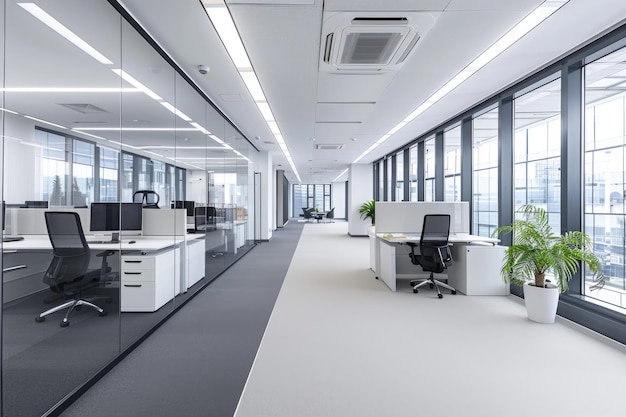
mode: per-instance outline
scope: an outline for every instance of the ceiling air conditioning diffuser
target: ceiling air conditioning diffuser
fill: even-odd
[[[434,20],[433,15],[421,13],[409,13],[399,16],[375,16],[370,13],[360,15],[356,15],[352,13],[340,13],[328,16],[324,23],[324,49],[321,57],[323,64],[338,70],[367,71],[380,71],[397,69],[405,60],[419,40],[421,35],[432,27]]]

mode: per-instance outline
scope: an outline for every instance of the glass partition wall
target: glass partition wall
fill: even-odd
[[[41,0],[28,3],[0,0],[5,29],[0,40],[2,87],[0,99],[1,135],[0,173],[3,207],[2,298],[1,321],[2,341],[1,416],[41,416],[108,365],[126,349],[139,341],[146,333],[253,246],[248,236],[248,207],[252,198],[248,186],[254,170],[250,161],[255,150],[243,136],[106,1]],[[89,248],[75,278],[89,274],[74,287],[61,284],[64,275],[52,266],[62,258],[51,246],[45,212],[66,212],[73,223],[78,219]],[[43,312],[78,297],[94,300],[95,309],[86,305],[68,314],[68,323],[62,323],[67,309],[42,316]]]

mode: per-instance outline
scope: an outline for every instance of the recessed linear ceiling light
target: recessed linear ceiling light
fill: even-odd
[[[75,128],[75,130],[80,131],[123,131],[152,132],[159,132],[182,131],[197,131],[197,128],[147,128],[125,127],[86,127],[82,128]]]
[[[18,113],[14,111],[4,108],[0,107],[0,111],[1,111],[13,114],[18,115]]]
[[[56,127],[69,130],[67,127],[51,122],[41,119],[36,118],[31,116],[25,115],[24,116],[24,117],[35,121],[50,125]]]
[[[109,65],[114,63],[82,39],[34,3],[18,3],[18,5],[69,41],[82,50],[103,64]]]
[[[450,80],[415,109],[406,117],[365,151],[356,159],[351,163],[356,163],[366,155],[425,111],[430,107],[465,81],[480,69],[495,58],[536,27],[570,0],[548,0],[545,1],[517,24]]]
[[[224,142],[217,138],[204,128],[197,123],[193,122],[191,118],[163,99],[153,91],[121,69],[112,69],[112,71],[137,89],[125,88],[26,88],[4,89],[1,91],[14,92],[58,92],[119,93],[136,92],[140,91],[157,101],[174,114],[194,126],[196,128],[191,130],[199,130],[205,134],[210,136],[219,143],[223,144]],[[76,46],[101,63],[107,65],[113,65],[113,62],[106,57],[73,32],[34,3],[30,2],[23,2],[18,5]],[[34,120],[54,126],[66,129],[66,127],[42,120],[29,117]],[[237,61],[245,66],[245,62]],[[247,66],[250,67],[249,60]],[[185,129],[175,129],[178,130],[187,130]],[[230,16],[226,9],[226,13]]]
[[[140,92],[137,88],[112,88],[78,87],[7,87],[5,88],[0,88],[0,91],[7,92],[32,93],[133,93]]]
[[[283,154],[289,163],[298,181],[302,181],[285,142],[255,73],[230,13],[223,0],[202,0],[206,11],[212,23],[241,77],[249,92],[280,147]]]
[[[333,181],[334,182],[338,181],[338,179],[344,175],[348,170],[348,168],[344,169]]]

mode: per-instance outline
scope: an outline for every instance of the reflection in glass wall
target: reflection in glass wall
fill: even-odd
[[[588,288],[594,284],[591,274],[586,274],[585,283],[585,294],[589,296],[622,308],[626,308],[626,284],[625,249],[626,243],[625,221],[626,171],[625,167],[626,135],[624,125],[626,118],[626,95],[623,86],[626,81],[626,49],[623,48],[587,65],[585,69],[585,153],[584,168],[585,190],[585,230],[593,240],[595,252],[603,262],[603,271],[607,278],[604,288],[591,292]]]
[[[2,416],[40,416],[89,379],[253,246],[247,235],[251,154],[257,151],[146,42],[106,1],[41,0],[29,3],[6,2],[2,74],[2,198],[4,205],[2,254]],[[60,232],[66,240],[77,240],[71,260],[50,244]],[[56,30],[62,25],[81,41],[71,42]],[[34,56],[46,64],[46,71],[39,71],[31,64]],[[78,299],[85,301],[81,308],[73,308]]]
[[[404,201],[404,151],[396,153],[396,185],[395,183],[396,191],[396,196],[395,201]]]
[[[417,182],[418,172],[417,145],[412,145],[409,150],[409,155],[410,165],[409,170],[410,192],[410,197],[409,201],[418,201],[418,191]]]
[[[473,200],[472,204],[473,210],[473,221],[472,234],[489,237],[498,225],[498,109],[496,108],[474,118],[472,122],[473,158]]]
[[[428,201],[430,202],[435,201],[435,137],[424,140],[424,150],[425,154],[424,161],[425,166],[424,167],[425,182],[424,187],[424,201]]]
[[[560,214],[561,192],[560,181],[561,127],[561,99],[560,79],[557,79],[519,97],[514,100],[514,205],[515,209],[524,204],[531,204],[542,208],[547,211],[550,223],[556,233],[561,233]]]
[[[443,138],[444,142],[444,200],[449,202],[460,201],[461,197],[461,127],[458,126],[444,132]]]
[[[3,197],[7,206],[4,233],[22,241],[3,242],[3,265],[14,268],[3,271],[2,340],[2,416],[39,416],[113,359],[120,351],[119,327],[120,313],[120,250],[102,251],[79,244],[72,245],[71,256],[66,256],[65,242],[90,234],[91,225],[88,205],[95,200],[95,178],[100,172],[95,143],[100,139],[78,131],[88,122],[118,127],[120,115],[120,79],[109,67],[120,62],[120,20],[106,2],[89,1],[79,2],[58,0],[29,3],[6,2],[4,57],[4,122]],[[65,38],[43,16],[49,16],[96,49],[100,55],[89,54]],[[95,33],[107,33],[106,43],[96,44]],[[91,302],[78,309],[72,307],[78,299]],[[34,56],[45,65],[45,71],[31,63]],[[62,232],[64,239],[52,248],[51,244]],[[51,91],[45,87],[58,87]]]

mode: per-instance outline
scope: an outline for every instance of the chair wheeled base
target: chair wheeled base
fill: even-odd
[[[81,306],[86,306],[91,308],[97,311],[100,316],[106,316],[107,314],[106,310],[103,309],[89,301],[82,299],[72,299],[62,304],[45,311],[38,315],[35,319],[36,322],[44,322],[47,316],[62,310],[68,309],[64,317],[60,323],[60,327],[66,327],[70,325],[69,319],[69,315],[76,309],[80,309]],[[107,302],[111,302],[109,298],[105,298]]]
[[[430,288],[434,288],[437,290],[438,298],[444,298],[439,288],[440,286],[447,289],[451,291],[451,294],[456,294],[456,290],[451,286],[447,284],[440,281],[434,279],[432,271],[428,279],[420,280],[414,280],[410,281],[410,284],[413,289],[413,293],[418,293],[418,288],[419,288],[429,283]]]

